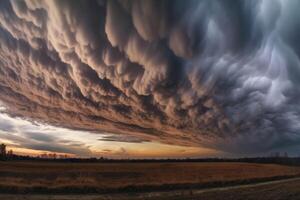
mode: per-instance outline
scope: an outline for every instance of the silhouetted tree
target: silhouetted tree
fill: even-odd
[[[13,150],[9,150],[7,153],[7,157],[12,157],[13,155]]]
[[[0,147],[0,157],[3,159],[7,158],[6,157],[6,145],[5,144],[1,144]]]

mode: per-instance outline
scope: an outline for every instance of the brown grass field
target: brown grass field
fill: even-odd
[[[238,184],[242,184],[273,179],[298,176],[300,173],[300,168],[273,164],[230,163],[71,163],[37,162],[0,162],[0,193],[30,193],[81,194],[111,192],[136,192],[158,190],[183,189],[196,188],[217,187]]]
[[[258,186],[246,188],[234,189],[226,191],[209,192],[198,195],[194,195],[193,197],[187,197],[183,199],[186,200],[224,200],[224,197],[226,197],[226,200],[300,200],[300,180],[296,180],[298,181],[293,181],[286,183],[273,184],[262,186]],[[176,197],[171,200],[182,200],[179,196],[177,199]],[[164,199],[159,199],[162,200]]]
[[[206,192],[198,194],[194,193],[192,194],[189,192],[181,193],[181,195],[168,193],[168,195],[161,194],[160,196],[142,195],[123,194],[117,195],[22,195],[0,194],[0,199],[7,200],[225,200],[223,199],[230,200],[300,200],[300,180],[296,180],[283,183],[279,183],[255,186],[236,189],[231,189],[224,191],[222,190],[210,192]]]

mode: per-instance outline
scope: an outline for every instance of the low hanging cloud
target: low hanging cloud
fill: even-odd
[[[35,123],[35,124],[25,120],[18,118],[12,118],[5,114],[0,114],[0,143],[4,142],[8,144],[9,148],[15,149],[17,147],[17,152],[22,153],[22,150],[18,150],[19,149],[32,150],[38,152],[54,152],[63,154],[67,154],[85,157],[89,157],[93,155],[93,153],[90,149],[90,147],[86,138],[88,138],[90,133],[86,132],[77,131],[73,131],[66,129],[53,127]],[[82,139],[75,138],[69,139],[71,134],[81,135]],[[63,131],[64,135],[60,135]]]
[[[120,138],[139,138],[133,141],[157,141],[170,144],[204,146],[231,152],[262,152],[286,146],[300,145],[300,108],[298,104],[300,93],[298,85],[300,81],[299,44],[300,18],[298,10],[300,2],[296,0],[230,1],[223,0],[183,1],[157,1],[153,0],[135,1],[51,1],[41,0],[15,1],[0,1],[0,99],[6,107],[5,111],[11,115],[73,129],[115,133],[120,134]]]

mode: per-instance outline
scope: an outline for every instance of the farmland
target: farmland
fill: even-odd
[[[136,194],[124,194],[94,195],[31,195],[22,195],[0,194],[0,199],[19,200],[184,200],[223,200],[225,196],[227,200],[277,200],[296,199],[300,199],[300,180],[299,178],[295,180],[271,181],[273,182],[258,184],[237,186],[233,187],[197,190],[193,190],[193,194],[191,191],[161,192]]]
[[[225,195],[227,200],[273,200],[300,199],[300,180],[296,180],[294,181],[290,181],[282,183],[274,184],[260,185],[252,187],[248,187],[236,189],[232,189],[224,191],[220,190],[221,191],[207,192],[197,195],[192,196],[194,197],[188,197],[184,200],[193,200],[197,199],[206,200],[223,200]],[[176,198],[172,198],[172,200],[177,200]]]
[[[0,193],[29,193],[46,194],[50,193],[57,194],[88,194],[101,193],[162,191],[166,190],[195,189],[233,185],[273,180],[280,178],[297,177],[300,173],[300,168],[296,167],[271,164],[239,163],[230,162],[230,163],[221,162],[217,163],[210,162],[204,163],[103,163],[68,163],[16,161],[10,162],[0,162],[0,178],[1,176],[0,189]]]

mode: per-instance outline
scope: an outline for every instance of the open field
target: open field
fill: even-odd
[[[67,194],[80,194],[114,192],[137,192],[161,190],[205,188],[210,187],[216,187],[256,182],[288,177],[294,177],[300,175],[300,168],[295,167],[271,164],[229,163],[129,163],[71,163],[37,162],[0,162],[0,193],[44,193]]]
[[[185,200],[200,200],[198,199],[205,200],[224,200],[224,197],[226,197],[226,200],[288,200],[286,199],[293,200],[300,200],[300,179],[276,184],[259,185],[252,187],[243,187],[236,189],[224,190],[210,192],[206,192],[198,195],[197,194],[190,197],[183,198]],[[172,200],[182,200],[182,198],[172,198]],[[159,199],[162,200],[164,199]]]
[[[207,189],[183,190],[164,192],[136,193],[109,194],[91,195],[22,195],[0,194],[0,199],[7,200],[201,200],[223,200],[225,196],[227,200],[284,200],[288,199],[295,200],[300,199],[300,178],[290,178],[288,179],[250,184]]]

